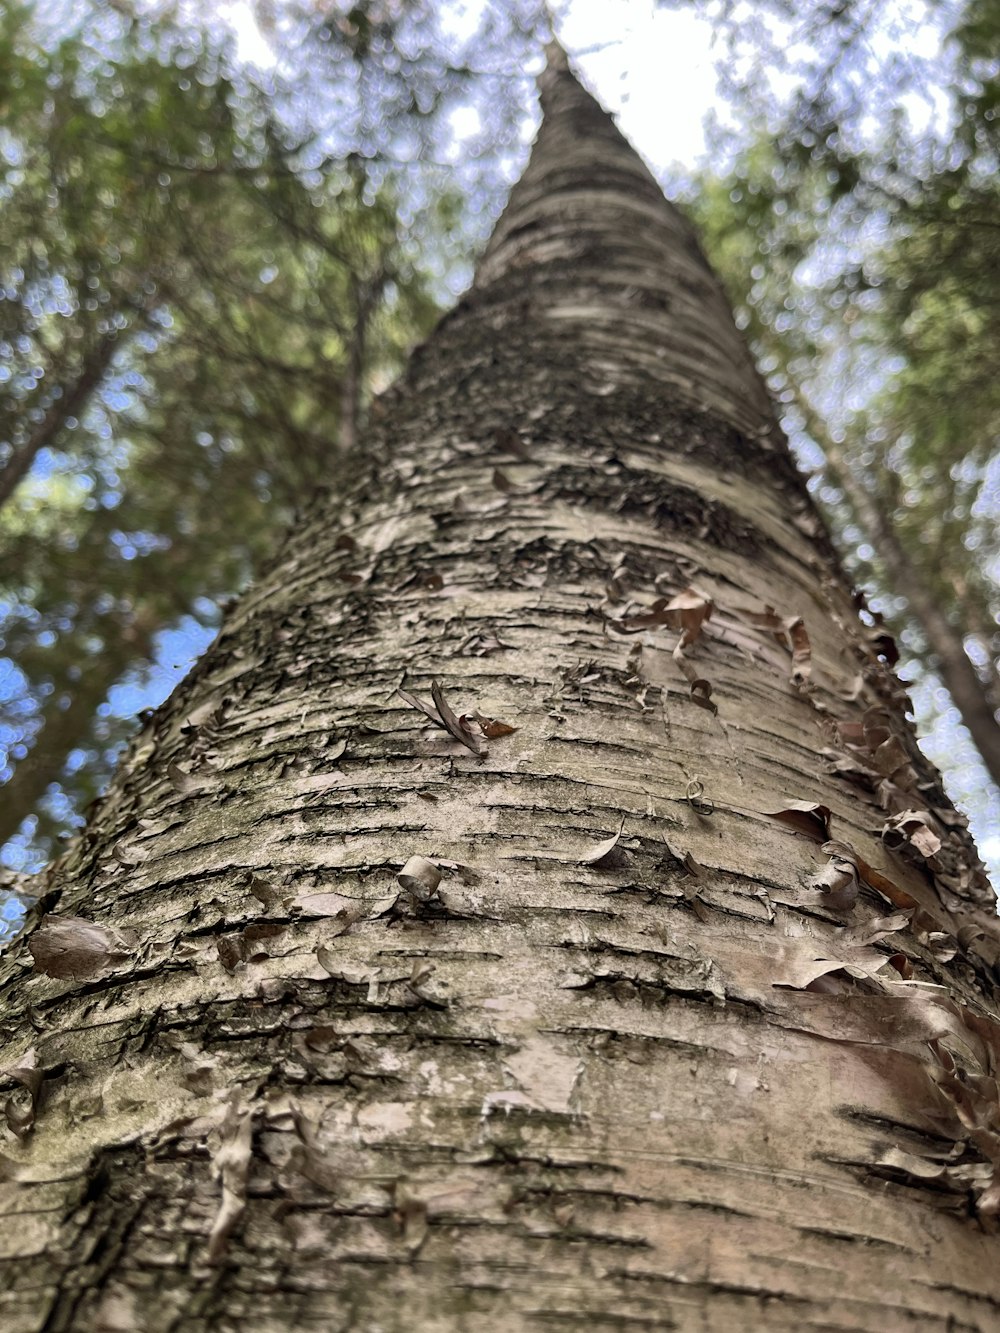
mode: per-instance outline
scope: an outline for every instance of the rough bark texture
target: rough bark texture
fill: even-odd
[[[996,1329],[1000,1314],[996,1233],[995,935],[988,887],[905,722],[899,688],[865,636],[722,299],[689,231],[608,119],[556,59],[544,80],[544,128],[471,292],[414,359],[352,484],[305,519],[179,693],[145,726],[84,835],[49,874],[49,916],[7,960],[1,976],[12,1137],[2,1156],[5,1263],[0,1319],[6,1333],[596,1329]],[[825,815],[789,809],[793,801],[829,807],[835,847],[824,853]],[[424,700],[446,728],[396,692]]]

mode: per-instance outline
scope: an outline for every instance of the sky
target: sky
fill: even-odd
[[[615,114],[620,127],[660,178],[676,165],[691,169],[705,150],[704,117],[720,105],[715,64],[719,51],[711,23],[688,8],[677,10],[655,6],[648,0],[616,0],[613,25],[608,23],[608,0],[573,0],[557,7],[559,35],[590,87],[608,110]]]

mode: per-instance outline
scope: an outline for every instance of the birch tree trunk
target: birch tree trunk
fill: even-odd
[[[48,917],[6,959],[1,980],[10,1139],[4,1150],[2,1326],[7,1333],[271,1333],[278,1330],[995,1329],[999,1322],[996,954],[992,896],[962,827],[912,740],[901,689],[868,640],[718,288],[687,225],[556,52],[543,79],[544,126],[469,294],[414,358],[348,483],[314,506],[184,685],[143,729],[83,835],[46,875]]]

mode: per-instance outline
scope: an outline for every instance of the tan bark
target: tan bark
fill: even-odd
[[[543,130],[470,293],[419,353],[352,476],[303,521],[186,683],[142,732],[83,838],[48,875],[59,908],[8,959],[1,978],[12,1137],[4,1151],[2,1327],[12,1333],[70,1330],[216,1331],[625,1329],[995,1329],[1000,1313],[995,1200],[998,1035],[989,888],[904,723],[893,678],[872,655],[719,292],[687,227],[611,124],[556,58],[545,77]],[[821,853],[826,817],[791,804],[829,807],[836,846]]]

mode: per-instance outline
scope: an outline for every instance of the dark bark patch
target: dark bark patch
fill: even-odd
[[[548,474],[541,490],[543,498],[563,500],[575,506],[591,506],[605,513],[610,511],[631,519],[646,519],[660,530],[695,536],[721,549],[737,552],[747,557],[756,557],[768,541],[751,523],[722,502],[706,497],[692,488],[665,480],[651,473],[635,473],[619,460],[611,459],[602,467],[561,466]]]

